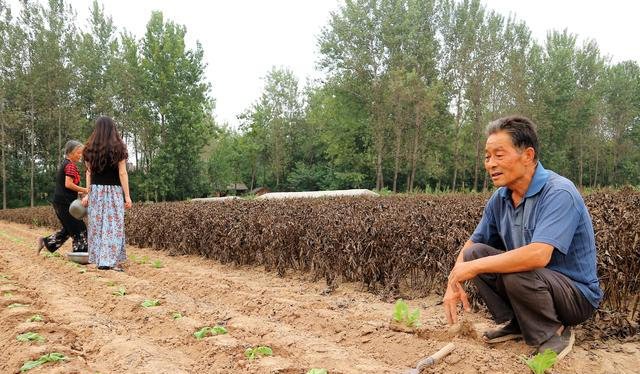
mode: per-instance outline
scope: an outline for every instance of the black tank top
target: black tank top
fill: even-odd
[[[99,173],[91,172],[91,185],[121,185],[119,175],[118,164],[114,165],[116,166],[108,165]]]
[[[56,183],[53,200],[54,203],[63,204],[69,205],[72,201],[76,199],[78,195],[78,193],[65,187],[65,179],[66,175],[65,170],[66,166],[72,162],[70,160],[65,158],[60,165],[57,171],[56,176]]]

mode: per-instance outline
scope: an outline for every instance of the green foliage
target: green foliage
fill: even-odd
[[[45,338],[38,333],[32,332],[28,332],[21,334],[17,335],[16,339],[21,342],[34,342],[32,341],[39,342],[44,342]]]
[[[211,336],[219,335],[223,334],[227,334],[227,331],[225,327],[217,325],[218,326],[210,327],[204,327],[194,333],[194,335],[198,340],[202,339],[208,335]]]
[[[126,289],[124,287],[120,287],[117,291],[113,291],[113,293],[112,294],[116,296],[125,296],[126,294]]]
[[[60,258],[62,257],[60,253],[56,252],[58,251],[52,253],[52,252],[45,251],[44,253],[43,251],[43,256],[47,258]]]
[[[161,261],[162,260],[154,260],[151,266],[152,266],[152,267],[157,269],[162,268],[164,267]]]
[[[419,309],[416,309],[412,312],[410,312],[408,305],[404,300],[398,299],[394,306],[393,319],[397,322],[405,325],[411,328],[419,327],[420,325],[419,318],[420,320],[420,313]]]
[[[112,280],[108,281],[107,280],[106,285],[112,287],[110,286],[115,286],[116,284],[116,282],[114,281],[110,281]]]
[[[24,363],[20,369],[20,372],[25,372],[39,366],[48,362],[56,362],[66,360],[68,360],[68,358],[62,354],[57,352],[53,352],[48,354],[43,355],[38,359],[34,361],[28,361]]]
[[[37,314],[32,316],[25,322],[41,322],[43,321],[43,317],[41,315]]]
[[[252,347],[245,350],[245,357],[250,361],[254,360],[254,359],[262,357],[271,356],[273,355],[273,352],[271,348],[267,346],[258,346],[256,347]]]
[[[172,318],[175,320],[182,318],[184,316],[179,312],[172,312]]]
[[[145,299],[141,304],[142,307],[146,308],[158,306],[160,305],[160,301],[159,300],[151,299]]]
[[[3,296],[6,297],[12,297],[13,295],[12,293],[7,291],[8,292],[4,292]]]
[[[523,357],[522,359],[532,371],[535,374],[544,374],[545,370],[549,369],[553,367],[557,360],[557,353],[547,348],[543,353],[539,353],[529,359]]]

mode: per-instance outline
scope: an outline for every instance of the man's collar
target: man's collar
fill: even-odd
[[[540,161],[538,161],[536,167],[534,174],[527,191],[524,197],[527,198],[532,196],[540,192],[547,181],[549,176],[549,172],[543,167]],[[500,188],[500,197],[505,198],[510,197],[511,191],[505,187]]]

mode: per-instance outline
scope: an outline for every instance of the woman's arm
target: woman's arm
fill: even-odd
[[[126,160],[121,160],[118,164],[119,177],[120,181],[123,191],[125,199],[125,209],[131,208],[132,204],[131,197],[130,199],[128,180],[128,176],[126,168]]]
[[[86,190],[86,195],[83,197],[82,201],[82,205],[86,207],[89,205],[89,195],[91,187],[91,179],[90,164],[87,162],[85,162],[86,170],[86,186],[87,186]]]
[[[82,193],[86,194],[89,190],[86,188],[81,187],[73,182],[73,178],[67,175],[66,177],[65,175],[65,188],[66,188],[73,191]]]

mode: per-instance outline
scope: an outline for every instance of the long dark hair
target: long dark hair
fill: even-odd
[[[93,173],[99,173],[109,166],[116,166],[120,161],[128,158],[127,148],[117,131],[114,121],[110,117],[102,116],[96,120],[94,130],[89,138],[83,151],[83,159],[89,164],[90,168]]]

